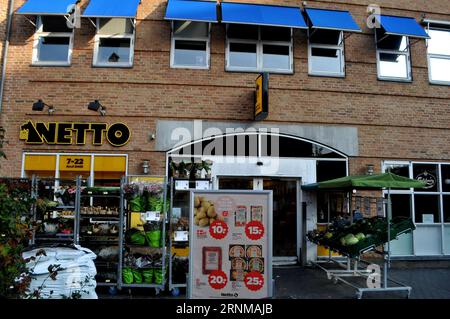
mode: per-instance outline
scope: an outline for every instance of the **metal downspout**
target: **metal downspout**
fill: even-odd
[[[1,114],[3,107],[3,102],[4,88],[6,71],[7,59],[7,54],[9,46],[9,44],[11,29],[12,20],[13,16],[14,0],[9,0],[9,12],[7,17],[8,21],[7,22],[7,26],[5,38],[5,44],[3,49],[2,60],[3,61],[2,66],[1,80],[0,87],[0,114]]]

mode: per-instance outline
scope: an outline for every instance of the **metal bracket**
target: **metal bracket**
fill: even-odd
[[[35,28],[36,26],[36,24],[26,16],[24,16],[27,21],[31,23]]]
[[[62,16],[64,16],[64,17],[67,21],[68,22],[70,23],[72,21],[69,21],[69,16],[71,16],[67,14]]]
[[[313,28],[315,29],[312,29],[312,32],[308,32],[308,39],[310,39],[318,29],[317,28]],[[311,30],[310,28],[309,30]]]
[[[93,21],[92,22],[92,18],[88,18],[88,19],[95,28],[97,28],[97,24]]]
[[[129,18],[131,23],[133,27],[134,30],[136,26],[136,19],[133,18]]]
[[[345,31],[341,31],[344,33],[344,36],[339,44],[340,45],[347,39],[353,35],[355,33],[350,32],[346,33]]]
[[[381,39],[376,42],[378,44],[384,40],[390,35],[387,34],[385,35],[381,38]]]

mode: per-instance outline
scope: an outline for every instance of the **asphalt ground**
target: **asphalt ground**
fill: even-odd
[[[357,299],[356,289],[342,282],[328,279],[325,271],[315,266],[304,267],[296,266],[287,266],[283,267],[274,267],[273,272],[273,278],[275,279],[274,298],[283,299]],[[450,264],[446,262],[394,262],[388,272],[390,278],[412,288],[409,298],[414,299],[450,299]],[[113,294],[109,293],[108,289],[98,288],[99,299],[137,299],[170,298],[185,298],[185,290],[181,288],[179,296],[174,297],[170,291],[162,291],[157,294],[154,289],[124,289]],[[395,292],[379,292],[364,292],[362,299],[402,299],[407,297],[407,293],[403,291]],[[348,277],[344,279],[358,287],[367,287],[367,278]],[[333,264],[324,266],[329,269],[341,269]],[[397,286],[399,285],[389,282],[389,286]]]

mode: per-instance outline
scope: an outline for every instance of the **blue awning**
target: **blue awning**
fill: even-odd
[[[248,24],[257,25],[273,26],[297,28],[302,28],[306,30],[307,26],[301,12],[300,8],[296,7],[277,6],[269,5],[250,4],[222,2],[221,6],[222,10],[222,22],[225,23]]]
[[[186,20],[190,21],[211,22],[218,22],[217,15],[216,2],[209,1],[169,0],[168,3],[165,16],[165,19],[172,20]]]
[[[349,11],[328,10],[320,9],[315,9],[309,8],[305,10],[305,11],[311,23],[311,28],[321,29],[338,30],[354,32],[360,32],[362,31],[354,20]]]
[[[377,18],[381,26],[384,30],[387,35],[396,35],[412,37],[419,38],[429,38],[423,27],[419,25],[419,24],[414,18],[408,17],[389,16],[383,15],[378,15]]]
[[[25,4],[16,11],[16,14],[31,15],[64,15],[70,12],[74,5],[80,0],[28,0]]]
[[[140,3],[140,0],[90,0],[90,1],[85,11],[83,12],[82,17],[88,17],[95,18],[99,17],[108,18],[135,18],[137,13],[137,8]]]

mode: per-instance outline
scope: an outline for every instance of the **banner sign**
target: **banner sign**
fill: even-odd
[[[190,237],[189,298],[221,298],[256,299],[272,297],[272,191],[231,191],[225,190],[211,191],[192,190],[191,195]]]
[[[34,123],[29,120],[20,127],[20,139],[25,141],[28,144],[71,145],[85,145],[88,132],[92,133],[92,145],[104,145],[104,138],[112,145],[118,147],[122,146],[128,143],[131,137],[131,131],[124,123],[113,123],[115,124],[100,123],[48,122],[49,123],[39,122]]]

